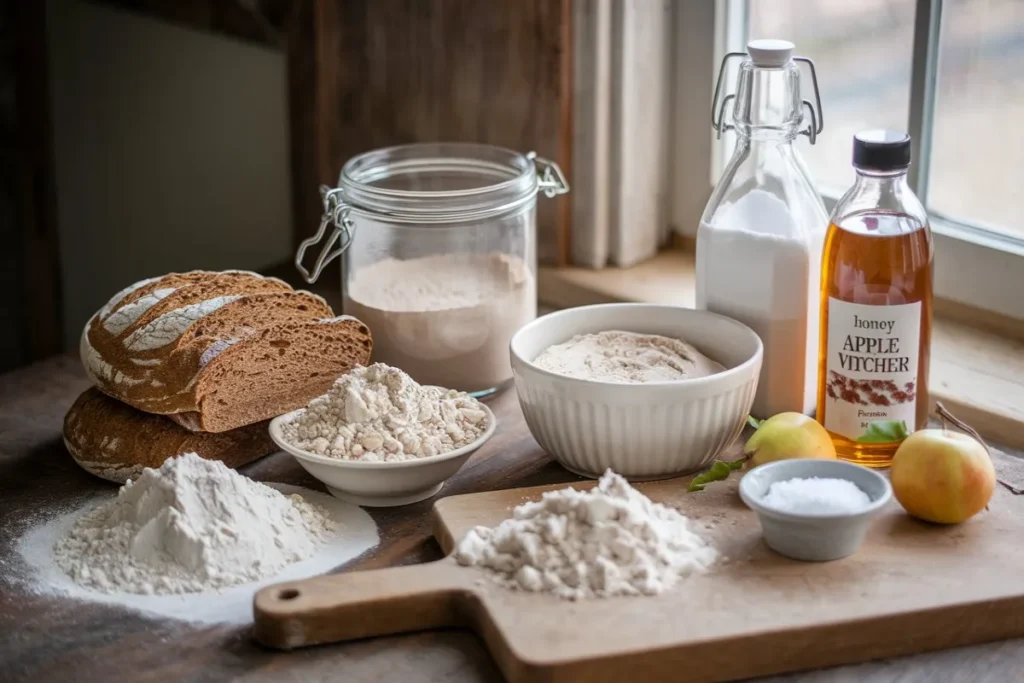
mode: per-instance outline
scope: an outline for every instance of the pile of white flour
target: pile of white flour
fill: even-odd
[[[683,341],[658,335],[641,334],[623,331],[605,331],[595,334],[576,335],[566,342],[548,347],[532,362],[538,367],[564,376],[598,381],[631,384],[699,378],[724,371],[723,366],[705,356],[691,345]]]
[[[159,469],[146,469],[138,479],[124,484],[116,499],[84,514],[54,546],[55,562],[78,584],[104,593],[121,592],[151,595],[197,593],[254,581],[280,572],[286,566],[310,557],[335,532],[335,523],[327,513],[296,495],[288,496],[235,472],[219,461],[206,460],[191,452],[167,460]]]
[[[584,493],[571,488],[545,493],[540,501],[526,503],[514,509],[512,517],[493,528],[477,527],[468,532],[456,549],[456,559],[461,565],[482,567],[492,573],[499,583],[511,589],[550,593],[567,600],[617,596],[656,595],[671,587],[679,578],[706,570],[718,557],[717,551],[690,530],[689,520],[674,509],[655,503],[630,486],[624,478],[608,470],[593,490]]]
[[[375,359],[402,368],[420,383],[474,392],[497,387],[512,377],[508,348],[512,335],[536,316],[536,283],[529,266],[521,259],[504,253],[451,253],[403,260],[386,259],[362,267],[354,272],[346,286],[345,313],[359,318],[373,330]]]
[[[464,393],[437,387],[423,387],[401,370],[382,363],[376,363],[369,366],[357,368],[338,379],[328,393],[315,399],[291,421],[282,425],[282,434],[286,441],[304,450],[329,457],[370,461],[402,461],[446,453],[470,444],[482,435],[490,424],[482,403]]]

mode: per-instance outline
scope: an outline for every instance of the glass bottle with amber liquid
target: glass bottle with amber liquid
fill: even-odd
[[[817,420],[830,432],[840,458],[871,467],[888,467],[901,441],[927,422],[929,364],[932,320],[933,242],[925,209],[907,184],[911,147],[910,136],[900,132],[872,130],[854,136],[853,160],[857,181],[834,208],[825,240],[822,262]]]

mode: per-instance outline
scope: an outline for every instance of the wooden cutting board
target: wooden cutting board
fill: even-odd
[[[863,548],[852,557],[830,563],[800,563],[776,555],[763,544],[757,519],[738,499],[735,478],[698,493],[687,493],[684,478],[637,485],[650,498],[682,509],[728,560],[706,575],[690,578],[662,596],[567,602],[546,596],[508,591],[491,584],[478,569],[460,567],[450,557],[435,563],[327,576],[265,588],[255,598],[255,636],[264,645],[283,649],[440,627],[469,627],[481,636],[509,681],[720,681],[855,662],[1024,635],[1024,500],[999,487],[988,511],[957,527],[938,527],[911,520],[894,501],[873,526]],[[434,507],[435,536],[447,553],[472,525],[494,525],[508,516],[511,508],[553,487],[454,496],[439,500]]]

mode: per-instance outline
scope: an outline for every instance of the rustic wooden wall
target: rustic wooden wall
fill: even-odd
[[[0,287],[11,294],[4,305],[0,305],[0,372],[19,366],[24,361],[25,349],[22,331],[24,311],[21,302],[21,248],[22,236],[17,218],[17,208],[19,160],[14,152],[17,138],[15,41],[14,10],[13,3],[2,3],[0,7],[0,147],[4,152],[0,157],[0,240],[6,247],[0,251]]]
[[[490,143],[523,151],[536,150],[540,155],[556,160],[568,174],[571,155],[571,0],[313,0],[315,95],[312,117],[303,116],[301,100],[292,99],[293,125],[312,118],[317,181],[335,185],[343,162],[353,155],[379,147],[419,141],[468,141]],[[569,201],[565,199],[539,201],[540,258],[548,263],[568,261]],[[316,211],[316,187],[297,187],[297,201],[308,211]],[[316,228],[316,216],[303,216],[297,227],[298,238],[309,234]],[[292,76],[308,74],[309,68],[295,63]]]
[[[195,28],[286,49],[289,66],[289,103],[295,236],[296,244],[315,230],[320,213],[318,184],[335,184],[343,162],[351,156],[377,147],[420,141],[467,141],[491,143],[525,151],[532,150],[557,161],[568,175],[571,158],[572,0],[260,0],[254,4],[237,0],[93,0]],[[545,262],[568,263],[570,200],[540,201],[540,253]]]
[[[89,0],[287,51],[288,58],[290,131],[295,243],[313,232],[319,218],[318,184],[335,184],[342,165],[351,156],[377,147],[420,141],[474,141],[537,152],[558,162],[571,180],[572,122],[572,51],[571,0],[259,0],[254,3],[231,0]],[[18,95],[4,98],[0,130],[4,147],[14,151],[0,173],[0,233],[6,245],[0,269],[17,292],[0,319],[6,332],[0,340],[9,367],[59,351],[61,305],[50,126],[43,2],[4,3],[0,91]],[[545,263],[568,263],[571,201],[539,199],[539,254]],[[324,276],[337,281],[337,270]]]
[[[41,2],[2,3],[0,15],[0,145],[4,152],[0,169],[0,283],[7,295],[0,316],[0,372],[60,352],[62,348],[60,280],[48,86],[45,5]]]
[[[93,3],[111,6],[200,30],[221,35],[228,35],[243,41],[279,47],[283,44],[285,27],[291,8],[305,0],[193,0],[88,0]]]

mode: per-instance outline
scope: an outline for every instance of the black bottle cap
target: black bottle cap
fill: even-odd
[[[853,154],[853,165],[858,168],[880,171],[893,171],[909,167],[911,158],[911,139],[909,135],[903,132],[879,129],[863,131],[854,135]]]

